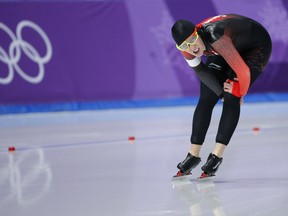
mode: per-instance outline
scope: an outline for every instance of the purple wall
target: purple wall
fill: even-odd
[[[176,98],[184,96],[198,96],[199,82],[194,73],[188,66],[177,50],[170,34],[170,28],[175,20],[181,18],[190,19],[197,23],[208,17],[223,13],[236,13],[245,15],[260,21],[269,31],[273,41],[273,50],[270,62],[261,78],[257,80],[250,92],[288,92],[286,71],[288,67],[288,4],[283,0],[257,0],[252,3],[242,0],[238,1],[222,0],[170,0],[144,1],[130,0],[126,1],[34,1],[0,2],[0,104],[27,104],[73,102],[89,102],[98,101]]]

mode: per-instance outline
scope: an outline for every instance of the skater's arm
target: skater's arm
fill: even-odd
[[[212,71],[210,71],[208,67],[202,62],[200,57],[196,57],[184,51],[181,51],[182,54],[190,67],[195,71],[201,82],[202,82],[209,88],[220,98],[222,98],[224,93],[223,88],[217,79],[214,75]]]
[[[219,40],[215,41],[212,45],[215,50],[220,54],[235,72],[239,81],[240,94],[243,96],[247,93],[250,83],[250,70],[249,68],[240,55],[234,46],[230,37],[229,37],[224,34]]]
[[[208,67],[201,61],[198,65],[193,67],[190,65],[193,69],[201,81],[202,82],[209,88],[220,98],[224,97],[223,96],[224,91],[223,88],[217,79],[214,75],[212,71],[210,71]]]
[[[209,88],[220,98],[224,97],[223,96],[224,91],[223,88],[217,79],[214,75],[212,71],[210,71],[208,67],[202,61],[198,66],[194,67],[193,68],[200,80]]]

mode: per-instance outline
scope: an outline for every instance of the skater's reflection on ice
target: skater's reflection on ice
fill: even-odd
[[[208,215],[206,214],[217,216],[226,216],[222,203],[217,194],[216,187],[213,181],[209,180],[203,181],[198,181],[200,182],[188,180],[187,179],[182,181],[172,181],[173,188],[179,195],[182,200],[188,205],[191,216],[200,215]]]
[[[0,170],[0,188],[2,196],[0,203],[0,207],[7,204],[18,202],[21,206],[25,206],[33,204],[43,197],[50,189],[52,178],[52,171],[48,162],[46,161],[43,149],[39,148],[25,151],[18,151],[17,154],[12,153],[2,156],[2,166]]]

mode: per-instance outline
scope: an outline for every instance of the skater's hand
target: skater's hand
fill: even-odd
[[[233,92],[234,82],[235,81],[236,82],[238,82],[238,78],[234,78],[234,81],[233,81],[231,80],[227,79],[224,83],[223,89],[224,91],[229,93],[232,94]]]
[[[240,92],[240,88],[239,83],[237,78],[234,78],[234,80],[227,79],[224,83],[223,85],[223,89],[224,91],[229,93],[235,96],[236,97],[241,98],[242,96]]]
[[[223,89],[224,91],[234,95],[235,96],[240,98],[240,105],[242,105],[244,100],[243,101],[243,97],[242,97],[238,94],[237,89],[239,89],[239,87],[238,78],[234,78],[234,81],[227,79],[224,84],[223,87]],[[222,98],[222,102],[224,102],[224,98]]]

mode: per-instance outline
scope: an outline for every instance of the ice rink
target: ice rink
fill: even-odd
[[[2,216],[29,216],[33,215],[46,216],[149,216],[167,215],[176,216],[202,215],[209,216],[288,216],[288,103],[278,103],[244,103],[238,127],[224,155],[222,164],[213,181],[200,182],[195,180],[201,173],[201,167],[212,150],[222,107],[217,105],[201,154],[202,162],[194,171],[192,177],[184,181],[171,182],[173,176],[177,173],[176,165],[185,158],[190,145],[191,124],[194,106],[136,109],[109,110],[2,115],[0,119],[0,211]],[[9,145],[16,148],[15,152],[8,152]],[[135,136],[135,142],[129,142],[128,136]],[[256,127],[261,128],[257,133],[252,129]]]

